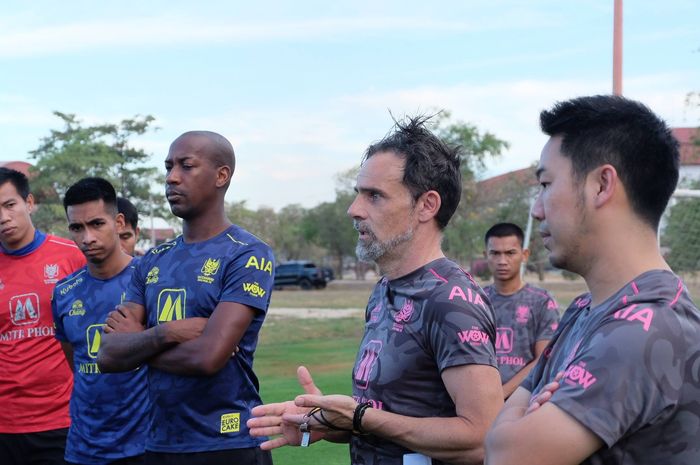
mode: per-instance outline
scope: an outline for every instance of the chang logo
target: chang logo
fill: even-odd
[[[243,290],[248,293],[252,296],[262,298],[266,293],[265,289],[264,289],[256,282],[252,283],[243,283]]]
[[[186,289],[163,289],[158,296],[158,324],[171,321],[184,319],[186,314]]]
[[[95,324],[90,326],[86,329],[87,347],[87,352],[90,358],[94,358],[98,358],[97,357],[101,342],[102,330],[105,324]]]
[[[69,312],[69,316],[84,316],[86,312],[82,301],[81,300],[78,300],[74,301]]]
[[[220,268],[221,260],[217,259],[207,258],[203,265],[201,269],[201,275],[196,279],[200,282],[211,284],[215,280],[211,277],[216,274]]]
[[[155,284],[158,282],[159,278],[159,268],[154,266],[148,273],[147,275],[146,284]]]

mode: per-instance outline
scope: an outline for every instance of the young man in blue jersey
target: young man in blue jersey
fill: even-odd
[[[98,360],[101,369],[108,371],[130,370],[143,363],[149,363],[149,391],[152,404],[152,421],[146,445],[146,463],[161,464],[222,464],[241,463],[259,465],[272,463],[270,453],[259,448],[263,439],[251,437],[246,424],[252,408],[260,404],[259,385],[252,368],[258,335],[268,307],[273,283],[274,261],[270,247],[248,232],[230,222],[224,212],[224,197],[235,167],[233,147],[222,135],[206,131],[184,133],[172,143],[166,161],[166,196],[174,214],[183,219],[183,234],[173,241],[154,248],[145,255],[137,266],[123,305],[110,315]],[[190,341],[184,341],[165,324],[177,320],[188,322],[193,317],[209,318],[201,333]]]
[[[139,238],[140,230],[138,223],[138,212],[135,206],[127,199],[119,196],[117,199],[118,212],[124,216],[124,225],[120,227],[118,233],[122,249],[129,255],[134,256],[135,252],[136,244]]]
[[[72,185],[65,194],[64,201],[70,236],[87,259],[87,266],[62,279],[53,290],[52,308],[57,337],[74,372],[74,384],[70,404],[71,424],[66,445],[65,458],[68,463],[95,465],[117,462],[122,465],[142,463],[147,430],[148,399],[147,386],[147,371],[145,367],[124,373],[108,374],[100,372],[96,361],[106,317],[122,300],[133,271],[133,259],[121,249],[117,231],[124,225],[124,217],[117,210],[115,190],[109,182],[100,178],[85,178]]]

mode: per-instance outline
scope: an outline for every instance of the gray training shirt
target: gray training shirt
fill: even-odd
[[[586,294],[576,299],[567,310],[554,337],[522,386],[536,394],[562,370],[565,374],[560,386],[550,400],[602,439],[605,445],[582,463],[601,465],[700,465],[700,313],[691,300],[681,280],[670,271],[655,270],[641,274],[600,305],[590,309],[590,295]]]
[[[551,339],[557,327],[559,320],[558,306],[555,300],[547,290],[527,284],[514,294],[504,295],[498,293],[494,285],[485,286],[484,290],[489,298],[494,310],[497,329],[495,345],[501,379],[503,385],[507,382],[526,365],[535,359],[535,343],[539,341],[546,341]]]

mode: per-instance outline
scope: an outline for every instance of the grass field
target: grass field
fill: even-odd
[[[255,369],[261,383],[261,394],[265,403],[290,400],[301,393],[296,378],[296,367],[302,364],[308,367],[318,386],[324,393],[351,394],[351,371],[363,329],[363,318],[359,316],[350,318],[302,318],[275,316],[273,311],[264,324],[256,356]],[[318,308],[329,309],[364,308],[375,280],[363,281],[334,281],[324,290],[303,291],[294,289],[275,291],[272,296],[271,308],[296,308],[303,314],[303,309]],[[349,463],[348,445],[333,444],[322,441],[307,449],[286,447],[273,451],[274,465],[345,465]],[[541,283],[532,280],[533,284],[546,288],[555,296],[563,310],[576,296],[586,291],[585,283],[581,280],[575,281],[558,280]],[[685,281],[693,296],[700,296],[700,284],[690,279]]]

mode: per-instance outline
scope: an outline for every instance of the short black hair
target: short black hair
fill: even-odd
[[[29,182],[27,177],[22,173],[16,170],[4,167],[0,167],[0,185],[10,182],[15,188],[18,194],[26,201],[30,193]]]
[[[66,211],[69,206],[78,205],[92,201],[102,200],[107,208],[115,215],[117,214],[117,198],[115,190],[111,183],[103,178],[95,177],[88,177],[80,180],[68,188],[64,197],[63,204]]]
[[[416,116],[395,122],[394,130],[381,140],[369,146],[363,158],[362,163],[377,153],[382,152],[391,152],[405,160],[403,183],[409,190],[416,201],[423,193],[432,190],[436,191],[441,197],[441,206],[436,216],[439,228],[443,229],[447,226],[457,207],[461,198],[462,188],[462,178],[460,169],[461,159],[461,146],[449,146],[424,126],[431,118],[424,116]]]
[[[487,246],[489,238],[494,237],[502,238],[503,237],[516,236],[522,249],[524,246],[524,233],[521,227],[513,223],[503,222],[493,225],[486,233],[484,238],[484,242]]]
[[[122,197],[118,197],[117,202],[118,212],[123,214],[125,219],[126,224],[130,225],[134,231],[138,228],[138,212],[135,206],[127,199]]]
[[[657,230],[662,215],[678,182],[680,158],[678,144],[667,124],[647,107],[641,103],[618,96],[605,95],[576,98],[555,104],[552,109],[543,111],[540,115],[540,125],[543,132],[550,136],[562,136],[561,153],[571,160],[574,179],[580,182],[592,170],[604,164],[611,164],[616,170],[635,213],[653,228]]]

